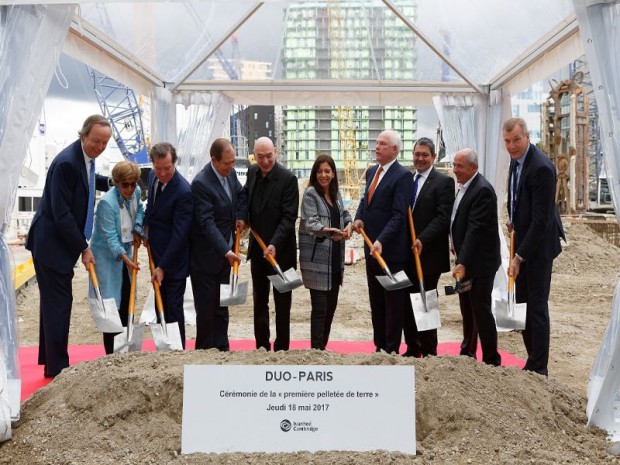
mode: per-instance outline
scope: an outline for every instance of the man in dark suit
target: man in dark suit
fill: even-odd
[[[436,290],[441,273],[450,271],[449,242],[449,226],[455,191],[454,180],[433,168],[436,157],[434,142],[427,138],[419,138],[414,147],[413,158],[416,171],[413,180],[412,212],[416,236],[416,246],[420,255],[425,291]],[[422,356],[437,355],[437,329],[418,332],[410,299],[406,300],[403,331],[407,348],[403,355],[417,357]],[[411,265],[407,271],[413,286],[409,293],[420,293],[420,288],[414,261],[410,260]]]
[[[399,164],[397,159],[402,144],[399,134],[391,130],[385,130],[378,136],[375,151],[377,165],[367,171],[365,192],[357,210],[353,228],[357,233],[363,227],[371,240],[375,241],[371,250],[365,245],[366,269],[373,328],[373,338],[377,351],[383,350],[389,353],[399,352],[406,302],[409,298],[409,289],[386,291],[375,277],[385,274],[371,254],[375,250],[381,254],[393,274],[405,269],[410,259],[410,243],[407,227],[406,213],[412,198],[413,186],[411,180],[411,173]]]
[[[73,268],[80,254],[82,262],[86,269],[95,260],[87,241],[92,236],[95,190],[108,191],[108,177],[95,175],[95,160],[105,149],[112,133],[110,123],[102,115],[92,115],[86,119],[79,133],[79,139],[59,153],[52,162],[48,170],[44,190],[29,231],[26,246],[32,253],[40,294],[40,334],[38,363],[44,366],[44,377],[53,377],[69,366],[68,341],[72,302],[72,281],[74,274]]]
[[[548,366],[550,335],[550,324],[548,304],[553,261],[561,252],[560,237],[566,240],[560,217],[555,202],[556,170],[549,158],[529,141],[529,134],[525,121],[519,118],[511,118],[503,124],[503,136],[506,149],[510,155],[508,212],[509,216],[508,231],[515,230],[515,256],[509,267],[509,274],[516,276],[516,300],[520,303],[527,303],[526,324],[523,337],[528,356],[524,369],[544,375],[548,375]]]
[[[249,168],[244,189],[248,200],[248,212],[249,224],[259,235],[267,245],[267,253],[262,251],[254,236],[250,235],[248,258],[251,262],[254,308],[254,330],[257,349],[262,347],[270,351],[269,307],[268,303],[269,299],[270,282],[267,277],[276,273],[264,257],[269,253],[274,256],[283,271],[297,266],[297,253],[295,227],[299,204],[299,195],[297,179],[292,173],[276,162],[276,152],[272,141],[266,137],[261,137],[255,143],[253,152],[256,162]],[[290,312],[292,301],[292,291],[281,293],[273,288],[276,318],[276,337],[273,350],[289,350],[290,340]]]
[[[155,266],[153,279],[160,285],[166,323],[178,322],[183,346],[185,348],[185,330],[183,304],[186,282],[189,272],[189,239],[193,213],[191,188],[188,182],[175,168],[177,157],[176,150],[170,143],[156,143],[151,149],[149,155],[153,165],[148,182],[148,204],[145,214],[144,225],[147,231]]]
[[[228,140],[220,138],[214,141],[210,149],[211,163],[206,165],[196,176],[191,184],[194,211],[191,240],[190,274],[196,312],[196,349],[216,348],[222,351],[229,351],[228,329],[229,319],[228,307],[220,307],[220,285],[229,283],[231,266],[236,262],[240,262],[240,257],[232,252],[236,228],[244,229],[245,225],[243,219],[247,214],[243,190],[234,170],[235,158],[234,148]]]
[[[476,358],[477,338],[479,334],[482,348],[483,361],[488,364],[499,366],[502,360],[497,350],[497,332],[492,310],[492,293],[494,277],[501,263],[496,194],[491,184],[478,172],[477,155],[474,150],[467,148],[457,152],[454,157],[453,168],[460,189],[454,203],[451,222],[451,236],[456,256],[453,277],[460,276],[462,280],[471,282],[471,289],[459,294],[460,307],[463,320],[463,342],[461,346],[461,354]]]

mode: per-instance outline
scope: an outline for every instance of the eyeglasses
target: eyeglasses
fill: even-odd
[[[138,183],[136,182],[122,182],[120,183],[119,183],[121,187],[126,189],[129,188],[136,188],[136,187]]]

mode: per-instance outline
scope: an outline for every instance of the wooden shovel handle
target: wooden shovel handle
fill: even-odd
[[[514,230],[510,232],[510,262],[511,264],[515,256],[515,240],[514,236],[515,234]],[[515,279],[513,275],[509,275],[508,278],[508,292],[514,292],[515,283]]]
[[[408,219],[411,236],[413,247],[414,258],[416,269],[417,276],[419,280],[423,280],[423,275],[420,257],[417,249],[415,245],[416,243],[416,236],[411,207],[409,205],[408,210]]]
[[[155,299],[158,313],[163,313],[163,303],[159,284],[156,280],[152,279],[152,283],[155,295]],[[145,245],[146,245],[147,252],[149,261],[149,265],[151,276],[152,278],[154,275],[155,267],[150,245],[150,241],[146,241]]]
[[[259,244],[263,252],[267,251],[267,247],[265,243],[258,234],[253,228],[250,228],[250,229],[256,240]],[[277,267],[278,265],[274,257],[269,253],[265,256],[268,261],[272,266],[273,267]]]
[[[241,228],[236,228],[234,247],[233,253],[238,256],[239,256],[240,243],[241,235]],[[235,261],[233,265],[232,270],[233,275],[238,275],[239,262]]]
[[[128,308],[129,320],[131,321],[134,313],[135,307],[135,299],[137,279],[138,252],[140,245],[140,238],[134,238],[133,245],[133,262],[135,266],[132,270],[131,282],[130,287],[130,294]]]
[[[94,288],[99,288],[99,285],[97,277],[94,266],[92,262],[89,262],[88,267],[88,271]]]
[[[372,252],[372,256],[376,259],[383,270],[387,269],[387,265],[386,263],[379,253],[375,250]],[[363,227],[359,226],[359,230],[369,248],[372,249],[373,245],[365,231]]]

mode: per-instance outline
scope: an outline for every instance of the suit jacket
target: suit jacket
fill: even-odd
[[[163,269],[165,274],[164,278],[179,280],[187,278],[189,274],[189,257],[190,253],[189,236],[192,223],[193,207],[191,188],[187,180],[176,169],[173,177],[155,201],[150,200],[155,198],[155,172],[151,170],[148,183],[148,202],[145,214],[144,226],[148,228],[148,235],[155,265]]]
[[[537,260],[552,260],[561,253],[560,236],[566,240],[560,217],[555,203],[556,171],[550,159],[534,145],[530,144],[524,164],[521,169],[517,191],[517,199],[512,220],[515,233],[515,250],[517,254],[528,261]],[[512,159],[509,171],[509,180],[517,162]],[[512,209],[512,195],[509,194],[508,209],[509,216]]]
[[[477,278],[495,274],[501,263],[499,229],[496,194],[492,186],[479,172],[470,184],[460,202],[453,222],[451,231],[453,243],[456,253],[456,264],[463,264],[467,270],[464,279]]]
[[[263,197],[258,199],[254,193],[257,180],[261,177],[260,167],[255,164],[250,167],[248,171],[246,184],[244,188],[248,201],[248,218],[250,226],[255,229],[267,245],[272,244],[276,247],[276,259],[283,270],[297,267],[297,250],[295,228],[299,205],[299,193],[297,179],[292,173],[277,162],[268,175],[269,182]],[[263,253],[254,237],[250,234],[248,253],[248,259],[258,259],[263,260]],[[254,203],[258,203],[259,214],[254,216],[252,211]]]
[[[450,270],[449,239],[450,220],[454,199],[455,187],[453,178],[449,177],[433,168],[428,175],[422,187],[419,191],[413,212],[413,218],[416,236],[424,245],[420,258],[424,274],[431,275],[439,275]]]
[[[234,241],[236,220],[242,219],[247,215],[245,194],[234,169],[228,177],[232,200],[224,189],[211,163],[208,163],[196,176],[191,185],[194,209],[191,233],[191,255],[190,264],[191,268],[203,272],[219,273],[220,269],[216,264],[226,261],[225,255],[232,247],[229,242],[230,237]]]
[[[48,267],[63,273],[70,273],[80,255],[88,246],[84,233],[88,207],[89,188],[85,163],[80,139],[59,152],[52,162],[48,170],[44,190],[30,228],[26,244],[26,248],[32,252],[33,258]],[[96,175],[96,190],[108,191],[108,177]]]
[[[407,213],[413,194],[412,174],[396,161],[385,174],[377,186],[371,204],[367,203],[368,191],[379,165],[374,166],[367,171],[366,178],[366,188],[357,210],[355,218],[363,221],[365,230],[372,242],[379,241],[382,245],[382,256],[388,265],[407,263],[410,259],[410,234],[408,230]],[[370,259],[369,248],[365,246],[366,260]]]

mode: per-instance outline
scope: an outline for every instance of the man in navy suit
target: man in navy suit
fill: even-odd
[[[560,237],[566,240],[560,217],[555,202],[556,170],[549,158],[529,141],[529,134],[525,121],[520,118],[511,118],[503,124],[503,136],[506,149],[510,155],[508,212],[509,216],[508,231],[515,230],[515,256],[509,267],[509,274],[516,276],[516,300],[520,303],[527,303],[526,326],[522,334],[528,357],[524,369],[548,376],[548,366],[550,335],[550,322],[548,304],[553,261],[561,252]]]
[[[268,252],[274,256],[283,271],[297,267],[297,252],[295,226],[299,205],[299,190],[296,176],[276,161],[276,152],[272,141],[267,137],[260,137],[255,143],[253,154],[257,162],[249,168],[246,183],[244,188],[248,202],[248,217],[250,226],[258,233],[267,246],[267,252],[263,252],[254,237],[250,235],[248,251],[248,258],[251,262],[251,268],[254,304],[254,328],[256,348],[270,349],[269,306],[269,293],[271,285],[268,276],[276,273],[265,257]],[[290,313],[292,302],[292,291],[281,293],[274,287],[273,292],[276,320],[276,336],[273,346],[274,351],[288,350],[290,343]]]
[[[154,168],[149,175],[148,187],[148,204],[145,214],[144,225],[147,230],[155,267],[153,279],[160,285],[166,323],[178,322],[183,346],[185,348],[185,330],[183,304],[186,282],[189,272],[189,258],[190,252],[189,239],[193,212],[192,194],[189,183],[175,168],[177,157],[176,149],[169,143],[164,142],[153,145],[149,154]]]
[[[245,226],[243,219],[247,214],[245,196],[241,185],[234,170],[235,156],[234,148],[228,140],[220,138],[214,141],[210,149],[211,163],[206,165],[196,176],[191,185],[193,197],[194,212],[191,239],[190,274],[196,311],[196,349],[216,348],[222,351],[229,351],[228,329],[229,317],[228,307],[220,307],[220,285],[229,283],[231,266],[236,262],[240,262],[240,257],[232,252],[236,228],[243,230]]]
[[[102,115],[92,115],[86,119],[79,133],[79,139],[63,150],[54,158],[48,170],[44,190],[29,231],[26,246],[32,253],[40,294],[40,333],[38,363],[44,366],[44,377],[53,377],[69,366],[68,341],[72,302],[72,281],[74,274],[73,268],[80,254],[84,268],[95,261],[87,241],[92,233],[95,190],[108,191],[108,177],[95,175],[94,161],[105,149],[112,133],[110,123]],[[89,213],[89,197],[92,201]]]
[[[441,273],[450,271],[449,242],[450,217],[454,200],[455,188],[453,178],[437,171],[433,166],[436,158],[435,145],[432,140],[424,137],[417,140],[413,152],[413,159],[416,170],[413,180],[414,193],[412,200],[412,209],[414,225],[416,232],[416,246],[420,254],[425,291],[436,290]],[[436,329],[418,332],[410,299],[406,300],[403,331],[407,348],[403,355],[417,357],[421,356],[436,355],[438,342]],[[413,258],[407,272],[413,285],[412,293],[420,293],[419,280],[416,273]]]
[[[482,350],[483,362],[495,366],[501,365],[501,357],[497,350],[497,332],[492,310],[492,293],[494,277],[501,263],[497,205],[497,198],[493,187],[478,171],[477,153],[473,149],[467,148],[456,152],[452,167],[460,187],[453,208],[451,222],[451,236],[456,255],[453,277],[460,276],[462,280],[471,282],[471,288],[467,291],[459,294],[460,307],[463,320],[463,341],[460,354],[476,358],[477,338],[479,334]]]
[[[370,239],[374,242],[371,250],[365,245],[366,269],[373,328],[373,338],[377,351],[381,350],[398,353],[402,334],[404,311],[409,294],[409,289],[386,291],[375,277],[385,273],[371,254],[375,250],[381,254],[393,274],[405,269],[410,259],[410,243],[407,227],[406,213],[412,199],[413,187],[411,180],[411,173],[398,163],[397,159],[402,143],[399,134],[391,130],[385,130],[377,138],[375,153],[377,165],[367,171],[365,192],[357,210],[353,227],[356,232],[360,233],[360,227],[364,228]]]

